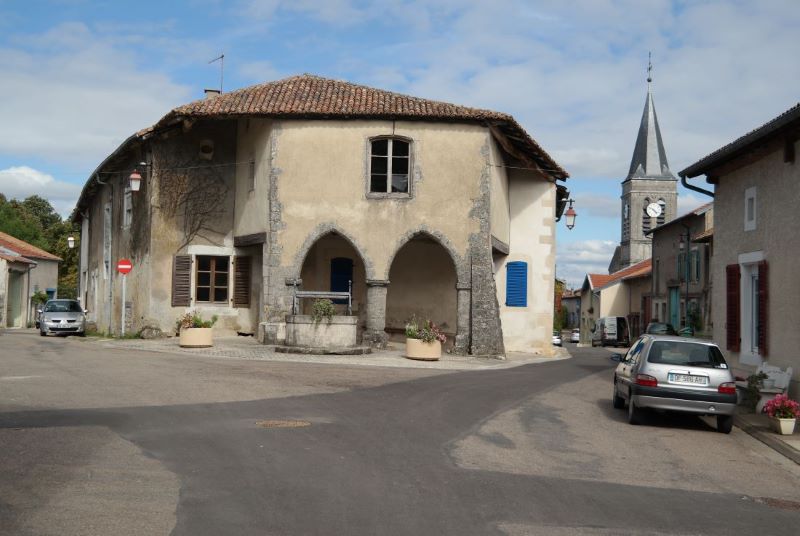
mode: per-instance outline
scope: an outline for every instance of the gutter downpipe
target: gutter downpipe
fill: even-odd
[[[687,178],[685,174],[681,173],[680,175],[681,179],[681,184],[686,188],[693,191],[703,194],[712,198],[716,197],[715,196],[714,192],[692,185],[687,182]]]

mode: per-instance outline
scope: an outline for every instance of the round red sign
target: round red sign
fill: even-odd
[[[119,273],[123,274],[127,274],[131,271],[133,266],[131,261],[127,259],[120,259],[117,264],[117,269]]]

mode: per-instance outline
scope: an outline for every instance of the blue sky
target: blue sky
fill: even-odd
[[[0,0],[0,89],[0,191],[10,197],[43,194],[64,214],[70,212],[82,184],[98,163],[131,133],[156,121],[172,107],[201,97],[203,88],[219,85],[219,68],[207,62],[225,52],[225,90],[307,72],[420,96],[509,112],[573,175],[569,182],[579,215],[576,229],[558,228],[558,273],[576,286],[586,271],[604,272],[619,235],[619,186],[627,171],[646,94],[647,51],[653,51],[655,102],[670,165],[674,173],[800,101],[800,39],[800,4],[796,0],[671,2],[663,1],[385,0],[307,0],[68,1]],[[704,198],[680,189],[679,212],[705,202]]]

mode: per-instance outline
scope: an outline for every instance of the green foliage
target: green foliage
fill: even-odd
[[[701,331],[702,329],[702,320],[700,311],[697,303],[691,302],[689,308],[687,321],[688,325],[696,332]]]
[[[748,376],[747,381],[747,387],[745,390],[743,398],[743,405],[754,410],[760,398],[760,389],[763,388],[763,381],[769,377],[763,372],[757,372],[759,373]]]
[[[330,322],[335,313],[335,307],[332,301],[328,299],[317,299],[313,302],[312,309],[312,316],[315,323],[319,323],[323,318]]]
[[[190,328],[212,328],[218,319],[217,315],[212,316],[211,320],[206,321],[195,311],[193,312],[189,312],[178,318],[176,328],[179,333],[181,329]]]
[[[553,329],[558,331],[562,331],[567,325],[568,313],[566,307],[561,306],[556,313],[554,317],[554,324]]]
[[[405,328],[405,334],[407,338],[421,340],[426,343],[431,343],[437,340],[442,343],[446,343],[447,337],[438,326],[429,320],[425,322],[421,328],[416,318],[413,318],[407,322]]]
[[[31,298],[33,304],[38,305],[44,304],[48,299],[47,294],[43,291],[36,291]]]

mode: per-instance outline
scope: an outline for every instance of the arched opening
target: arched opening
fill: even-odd
[[[359,339],[364,327],[366,316],[366,279],[364,263],[359,253],[349,241],[334,231],[319,238],[308,251],[303,262],[300,275],[302,282],[301,289],[309,291],[347,291],[352,281],[352,314],[358,316]],[[301,301],[301,314],[310,314],[313,300],[307,299]],[[346,314],[346,300],[335,300],[336,314]]]
[[[457,276],[454,263],[449,253],[439,242],[427,235],[421,233],[413,238],[399,249],[395,255],[390,268],[386,308],[386,329],[390,341],[403,342],[405,323],[413,317],[422,322],[430,320],[439,326],[448,336],[447,348],[452,347],[457,330]]]

